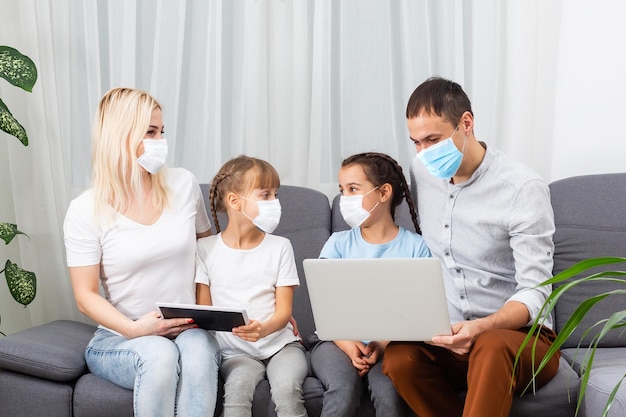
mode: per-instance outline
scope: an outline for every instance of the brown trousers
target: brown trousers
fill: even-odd
[[[480,335],[476,340],[469,354],[459,355],[444,348],[437,347],[420,342],[392,342],[387,346],[383,359],[383,373],[389,376],[401,396],[419,417],[508,417],[512,405],[513,393],[522,393],[532,379],[532,369],[537,367],[556,335],[551,329],[543,328],[537,344],[534,362],[532,350],[532,339],[525,349],[516,368],[513,380],[513,366],[516,354],[529,329],[516,330],[490,330]],[[536,379],[536,388],[541,387],[553,378],[558,369],[560,354],[553,356],[549,362]],[[459,395],[459,391],[467,390],[465,401]],[[532,386],[527,393],[532,395]]]

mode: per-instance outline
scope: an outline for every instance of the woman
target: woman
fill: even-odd
[[[199,186],[191,173],[180,168],[167,170],[163,167],[167,154],[167,143],[163,136],[163,122],[161,108],[157,101],[145,92],[126,88],[115,88],[104,95],[100,102],[92,134],[92,184],[88,190],[72,201],[65,218],[64,229],[68,265],[74,294],[79,310],[99,324],[85,354],[88,367],[93,374],[134,391],[134,414],[140,416],[212,416],[215,409],[220,356],[217,342],[213,335],[199,328],[189,319],[162,319],[155,307],[157,301],[195,303],[194,279],[196,238],[210,235],[210,225]],[[104,295],[98,291],[101,283]]]

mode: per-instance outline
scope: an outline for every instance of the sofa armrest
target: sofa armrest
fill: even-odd
[[[29,328],[0,339],[0,368],[38,377],[58,381],[72,381],[76,379],[87,371],[84,355],[85,349],[95,330],[94,326],[73,321],[61,320]]]

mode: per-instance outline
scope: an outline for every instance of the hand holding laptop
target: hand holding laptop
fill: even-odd
[[[319,338],[323,340],[382,340],[405,341],[430,341],[436,335],[452,335],[440,261],[435,258],[377,258],[353,259],[305,259],[303,263],[315,323]],[[362,311],[367,311],[366,318]]]

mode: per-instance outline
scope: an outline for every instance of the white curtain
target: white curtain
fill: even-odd
[[[373,150],[389,153],[407,170],[414,153],[404,121],[405,103],[415,87],[432,74],[451,78],[463,85],[473,102],[477,137],[532,167],[548,180],[558,179],[562,158],[553,136],[573,120],[582,123],[583,113],[567,118],[558,105],[586,102],[561,81],[566,73],[571,81],[577,69],[572,47],[582,15],[591,17],[602,32],[590,30],[583,35],[599,41],[615,37],[611,27],[603,27],[601,16],[621,16],[626,9],[619,1],[544,1],[504,2],[496,0],[221,0],[108,0],[0,0],[0,44],[7,44],[30,56],[38,66],[39,78],[32,95],[0,81],[0,96],[29,132],[30,146],[26,148],[9,135],[0,134],[0,222],[14,222],[31,237],[0,248],[0,263],[9,258],[37,274],[40,289],[34,303],[24,310],[9,297],[4,283],[0,283],[0,330],[8,332],[59,318],[84,320],[75,307],[65,265],[61,226],[69,201],[88,185],[90,173],[90,129],[98,99],[111,87],[128,86],[148,90],[164,107],[165,131],[170,144],[169,165],[189,168],[201,182],[208,182],[225,160],[242,153],[267,159],[278,169],[283,183],[314,187],[332,196],[336,191],[336,174],[342,158],[357,152]],[[579,173],[603,172],[607,160]],[[611,169],[619,170],[623,165],[614,153]],[[574,144],[588,144],[588,137],[575,137]],[[612,42],[610,54],[625,42]]]

